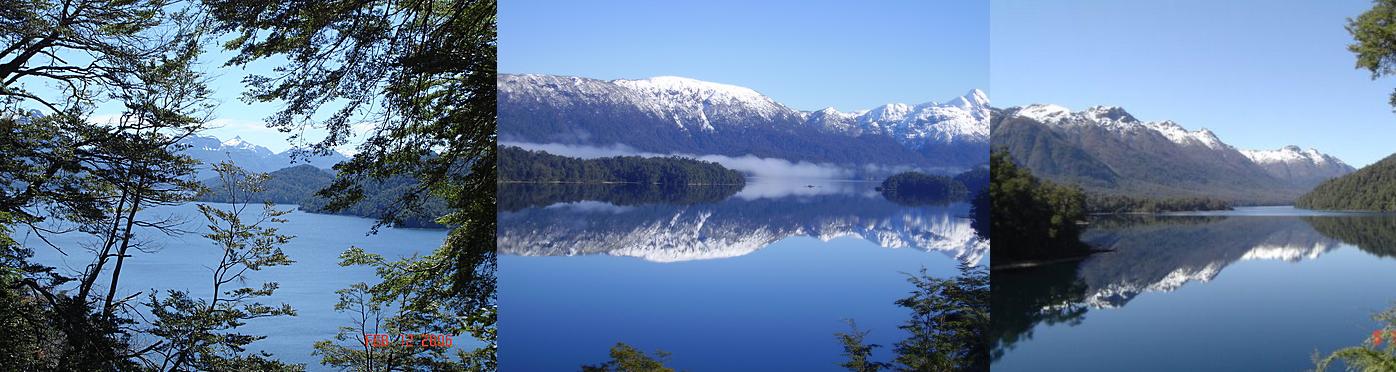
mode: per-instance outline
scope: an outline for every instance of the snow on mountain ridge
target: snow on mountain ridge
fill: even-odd
[[[1339,159],[1330,155],[1325,154],[1313,148],[1305,150],[1293,145],[1289,145],[1273,150],[1240,150],[1242,154],[1259,164],[1286,163],[1310,163],[1318,165],[1333,163],[1347,165]]]
[[[1145,122],[1136,118],[1122,108],[1115,106],[1093,106],[1085,110],[1074,112],[1065,107],[1053,104],[1034,104],[1009,110],[1009,114],[1027,118],[1050,125],[1059,127],[1078,126],[1095,126],[1122,133],[1145,130],[1160,134],[1177,145],[1196,145],[1214,149],[1225,149],[1231,147],[1223,142],[1211,131],[1205,128],[1194,131],[1189,131],[1177,123],[1170,120],[1154,122]]]
[[[988,140],[989,101],[984,92],[978,89],[973,89],[964,95],[942,103],[930,102],[914,105],[891,103],[869,110],[863,110],[847,113],[828,108],[809,115],[808,119],[815,126],[820,126],[827,130],[854,135],[860,135],[866,133],[886,135],[908,145],[918,146],[930,143],[950,143],[959,141],[984,142]]]

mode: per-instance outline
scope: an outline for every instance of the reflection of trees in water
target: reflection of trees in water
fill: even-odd
[[[1294,261],[1317,255],[1337,247],[1337,242],[1317,233],[1299,218],[1290,217],[1156,217],[1128,216],[1092,220],[1092,226],[1081,238],[1093,247],[1114,250],[1108,253],[1096,255],[1082,262],[1080,276],[1088,286],[1088,300],[1093,307],[1122,307],[1140,293],[1172,291],[1191,281],[1208,281],[1233,262],[1244,259],[1280,259]]]
[[[1340,217],[1323,216],[1302,218],[1321,234],[1344,242],[1353,245],[1366,252],[1379,257],[1396,257],[1396,216],[1344,216]]]
[[[1018,342],[1032,337],[1032,331],[1039,323],[1078,325],[1088,310],[1084,303],[1086,284],[1077,277],[1078,262],[1069,262],[1026,269],[996,271],[992,274],[991,287],[991,312],[993,320],[990,332],[992,356],[995,361]]]
[[[1396,240],[1396,218],[1348,217],[1246,217],[1125,215],[1093,218],[1089,229],[1082,234],[1082,240],[1096,248],[1109,249],[1113,252],[1094,255],[1083,261],[1022,270],[996,271],[993,275],[993,321],[994,357],[999,358],[1017,343],[1032,337],[1032,330],[1040,324],[1079,324],[1088,309],[1122,307],[1142,292],[1170,292],[1190,282],[1210,280],[1231,263],[1245,259],[1276,259],[1294,261],[1315,257],[1338,246],[1337,238],[1377,255],[1392,255]]]
[[[661,203],[683,205],[719,202],[735,194],[742,189],[742,185],[667,185],[645,184],[558,184],[512,183],[498,185],[498,202],[499,210],[509,212],[535,207],[542,207],[554,204],[581,201],[600,201],[623,206]]]

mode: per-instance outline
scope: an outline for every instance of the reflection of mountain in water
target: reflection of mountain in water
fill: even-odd
[[[976,237],[967,218],[968,207],[962,204],[925,208],[902,207],[867,193],[852,192],[773,198],[731,198],[717,203],[620,205],[593,201],[562,202],[544,207],[512,211],[502,208],[499,219],[498,250],[505,254],[547,256],[602,254],[639,257],[650,261],[665,262],[733,257],[748,254],[777,241],[791,236],[811,236],[825,241],[840,237],[859,237],[889,248],[909,247],[929,251],[939,251],[959,259],[977,262],[989,249],[989,243]],[[514,191],[502,184],[500,191],[501,201]]]
[[[1032,330],[1039,324],[1080,324],[1089,308],[1120,308],[1141,293],[1173,291],[1190,282],[1209,282],[1227,266],[1239,260],[1283,260],[1293,262],[1315,258],[1338,247],[1341,240],[1378,256],[1396,254],[1396,217],[1182,217],[1115,216],[1094,219],[1090,228],[1082,234],[1082,240],[1095,247],[1115,251],[1095,255],[1083,261],[1017,271],[995,272],[993,278],[994,308],[993,351],[996,359],[1023,339],[1031,338]]]
[[[1337,247],[1338,242],[1315,231],[1302,219],[1291,217],[1160,217],[1135,217],[1096,220],[1092,228],[1083,233],[1082,240],[1094,247],[1115,250],[1110,253],[1096,255],[1082,262],[1078,274],[1088,287],[1085,300],[1092,307],[1105,308],[1122,306],[1140,293],[1173,291],[1189,282],[1207,282],[1214,278],[1224,267],[1238,260],[1257,259],[1278,259],[1292,262],[1315,257]]]

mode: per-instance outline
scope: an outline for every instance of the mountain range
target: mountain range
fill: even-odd
[[[1157,197],[1210,197],[1246,203],[1287,203],[1325,180],[1353,172],[1353,168],[1336,158],[1312,149],[1306,151],[1290,145],[1276,150],[1240,150],[1226,143],[1208,129],[1190,131],[1174,121],[1144,122],[1119,107],[1097,106],[1074,112],[1059,105],[1035,104],[1027,106],[993,110],[991,115],[992,141],[995,147],[1007,150],[1015,160],[1037,174],[1050,180],[1078,184],[1090,191]]]
[[[215,175],[207,165],[230,160],[240,167],[253,172],[267,173],[301,164],[307,164],[323,169],[329,169],[335,164],[347,160],[348,156],[335,152],[326,156],[318,156],[307,158],[293,158],[293,150],[276,153],[265,147],[250,143],[237,136],[226,141],[212,136],[190,136],[179,142],[189,146],[181,152],[203,162],[196,177],[201,180]]]
[[[819,111],[797,111],[749,88],[676,77],[608,81],[571,76],[501,74],[498,78],[499,141],[504,142],[620,147],[648,153],[739,156],[752,155],[759,157],[822,163],[936,166],[968,166],[986,162],[989,137],[989,102],[983,91],[976,90],[942,103],[890,104],[868,110],[841,112],[830,107]]]

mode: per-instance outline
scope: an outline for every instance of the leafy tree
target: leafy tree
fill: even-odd
[[[433,322],[449,315],[440,313],[428,314],[414,313],[408,305],[413,289],[400,287],[414,285],[401,274],[421,267],[399,267],[404,263],[420,265],[420,261],[406,260],[401,262],[385,260],[381,255],[368,253],[358,248],[352,248],[341,255],[341,266],[362,265],[374,267],[384,281],[371,286],[365,283],[357,283],[348,288],[338,290],[339,301],[335,306],[336,311],[348,313],[354,321],[351,325],[340,327],[334,341],[322,340],[314,344],[315,354],[322,356],[321,363],[328,366],[359,371],[438,370],[495,370],[492,346],[468,353],[460,352],[457,356],[458,361],[449,360],[446,348],[399,345],[405,334],[425,334],[434,332]],[[391,338],[392,346],[374,347],[363,337],[367,334],[382,334]],[[494,322],[495,307],[474,315],[489,317],[487,319],[461,321],[488,325]],[[493,328],[476,327],[473,337],[482,340],[494,340]]]
[[[860,372],[875,372],[892,367],[889,363],[873,361],[872,356],[873,350],[882,346],[877,344],[867,344],[864,339],[871,331],[859,330],[853,320],[848,320],[850,331],[846,333],[841,332],[836,334],[844,349],[844,356],[848,359],[841,366],[851,371]]]
[[[1396,1],[1390,0],[1374,0],[1372,8],[1364,12],[1356,18],[1349,18],[1345,28],[1354,39],[1354,43],[1348,45],[1348,50],[1356,55],[1356,68],[1364,69],[1370,72],[1373,80],[1396,73]],[[1392,93],[1389,101],[1389,105],[1396,106],[1396,92]]]
[[[454,227],[443,245],[434,253],[392,266],[416,269],[384,276],[385,282],[402,281],[411,285],[389,285],[400,290],[413,314],[449,314],[433,321],[438,332],[490,334],[494,323],[482,324],[495,303],[496,69],[496,2],[491,0],[371,0],[355,2],[289,2],[254,0],[203,0],[214,21],[214,30],[236,34],[224,47],[237,53],[227,64],[242,65],[277,55],[287,59],[270,76],[247,77],[248,101],[285,103],[280,111],[267,118],[268,126],[297,134],[294,139],[309,142],[313,153],[324,154],[352,140],[354,123],[374,123],[352,160],[336,165],[338,179],[320,192],[331,200],[327,207],[332,210],[350,206],[364,198],[363,186],[369,182],[407,174],[421,183],[401,195],[382,221],[395,221],[400,212],[418,209],[428,193],[442,197],[451,213],[437,222]],[[313,125],[328,133],[317,142],[302,135]]]
[[[865,334],[851,324],[852,333],[838,333],[849,360],[842,365],[854,371],[865,371],[891,367],[904,371],[987,371],[989,367],[990,294],[989,273],[985,268],[962,262],[959,266],[960,276],[944,279],[931,277],[924,268],[918,275],[908,275],[914,289],[910,295],[895,303],[912,311],[911,317],[900,328],[908,332],[911,336],[894,344],[896,366],[868,361],[871,351],[877,345],[864,345],[862,339]]]
[[[656,351],[655,356],[651,357],[642,351],[624,343],[618,343],[610,349],[610,360],[596,365],[587,365],[582,367],[582,371],[587,372],[674,372],[674,369],[665,366],[669,357],[669,353],[662,351]]]
[[[94,262],[74,278],[28,262],[28,249],[7,250],[5,297],[16,301],[10,309],[25,312],[12,326],[45,335],[41,343],[25,349],[32,358],[20,369],[91,370],[133,369],[150,349],[132,346],[128,299],[116,293],[124,262],[142,248],[132,232],[137,226],[174,233],[169,220],[147,220],[136,213],[144,208],[186,200],[190,190],[182,178],[189,172],[190,160],[177,155],[177,140],[201,128],[210,105],[202,76],[192,68],[205,36],[199,17],[181,4],[162,0],[33,0],[0,3],[0,181],[0,212],[8,226],[22,228],[45,242],[54,233],[81,232],[96,237]],[[103,105],[116,109],[120,115],[102,118],[92,116]],[[109,274],[106,293],[94,291],[105,272]]]
[[[1036,178],[1027,169],[1017,166],[1006,152],[996,150],[991,156],[991,179],[989,187],[989,202],[990,206],[989,229],[995,234],[991,260],[995,266],[1028,260],[1081,256],[1088,253],[1090,249],[1079,241],[1080,229],[1077,223],[1085,219],[1085,197],[1078,187],[1059,185]]]
[[[1315,371],[1324,371],[1335,362],[1340,362],[1346,366],[1348,371],[1389,371],[1396,370],[1396,307],[1391,307],[1373,316],[1374,320],[1382,323],[1382,328],[1374,332],[1371,338],[1364,341],[1361,346],[1353,346],[1337,350],[1321,358],[1315,352],[1314,359],[1316,366]]]
[[[251,174],[227,162],[212,166],[223,184],[224,193],[232,196],[229,208],[224,210],[204,203],[197,206],[211,231],[202,235],[222,251],[220,261],[213,266],[211,275],[212,297],[207,300],[195,298],[185,291],[170,290],[163,299],[155,293],[150,293],[148,305],[154,318],[148,333],[163,339],[153,350],[163,358],[159,365],[159,370],[237,370],[254,367],[260,370],[301,370],[303,366],[286,364],[276,361],[266,354],[243,354],[245,346],[266,337],[232,332],[248,320],[276,316],[295,316],[295,311],[289,305],[271,306],[256,302],[256,298],[271,296],[278,287],[276,282],[263,283],[260,288],[244,287],[229,289],[229,285],[241,285],[247,281],[247,274],[271,267],[290,265],[293,261],[279,248],[293,237],[281,234],[271,224],[287,222],[281,217],[290,211],[276,210],[271,202],[261,203],[261,211],[255,214],[247,209],[254,204],[248,202],[249,196],[262,191],[268,176],[264,174]]]

